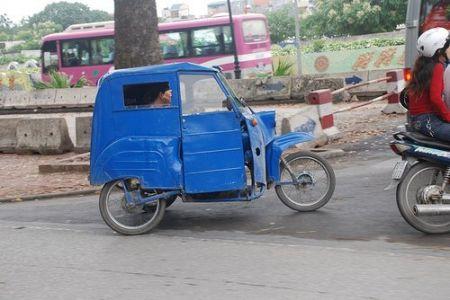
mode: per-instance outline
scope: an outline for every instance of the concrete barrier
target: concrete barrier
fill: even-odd
[[[84,152],[88,152],[90,149],[91,138],[91,134],[92,126],[91,128],[92,121],[92,117],[77,117],[76,119],[75,117],[76,138],[75,151],[80,153]]]
[[[308,103],[316,107],[322,129],[325,134],[331,139],[336,139],[341,136],[340,132],[334,124],[334,120],[332,103],[332,99],[331,90],[327,89],[322,89],[324,90],[319,90],[312,92],[308,95]]]
[[[289,100],[291,97],[291,86],[292,84],[291,77],[274,77],[272,78],[256,79],[255,84],[256,85],[255,94],[253,100],[257,101],[278,100]]]
[[[27,91],[3,91],[0,95],[0,109],[14,109],[12,108],[21,109],[45,108],[62,107],[86,107],[93,106],[95,102],[95,96],[97,91],[97,87],[87,87],[85,88],[55,89],[36,90],[31,92]]]
[[[15,153],[17,144],[17,140],[16,133],[18,122],[21,120],[17,118],[11,118],[9,119],[0,119],[0,152],[5,153]]]
[[[291,99],[299,100],[301,102],[306,102],[306,96],[312,91],[322,89],[341,89],[344,85],[344,79],[337,77],[325,77],[322,75],[307,75],[300,77],[293,77],[292,82]]]
[[[69,136],[66,120],[63,118],[50,118],[46,119],[22,119],[18,122],[16,131],[17,143],[16,152],[20,153],[58,154],[71,151],[73,150],[73,144]]]
[[[321,127],[319,116],[315,107],[311,105],[307,105],[293,112],[283,114],[277,113],[277,133],[285,134],[291,132],[305,132],[312,135],[316,138],[312,141],[301,145],[302,148],[312,148],[322,146],[328,143],[328,137],[323,131]]]
[[[397,70],[386,73],[386,77],[390,77],[387,82],[387,94],[392,93],[388,99],[388,104],[383,108],[382,112],[386,114],[399,113],[406,113],[407,111],[400,103],[400,95],[401,91],[405,88],[405,81],[403,77],[403,70]]]

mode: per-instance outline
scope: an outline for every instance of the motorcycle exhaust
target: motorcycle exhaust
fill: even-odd
[[[414,214],[416,216],[431,216],[446,215],[450,215],[450,204],[436,204],[420,205],[415,204],[413,208]]]

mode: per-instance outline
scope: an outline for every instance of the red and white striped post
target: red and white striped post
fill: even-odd
[[[383,108],[382,112],[386,114],[391,114],[395,113],[402,114],[408,112],[400,103],[400,92],[404,89],[405,85],[405,81],[403,77],[403,70],[396,70],[394,71],[387,72],[386,77],[391,77],[387,81],[387,94],[391,94],[388,98],[388,104]]]
[[[323,132],[327,135],[327,137],[332,139],[334,138],[338,138],[340,134],[339,130],[337,128],[334,124],[333,108],[332,103],[332,95],[330,89],[325,89],[321,90],[312,91],[308,96],[308,104],[316,106],[320,121]]]

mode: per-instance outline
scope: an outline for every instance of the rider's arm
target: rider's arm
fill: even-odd
[[[447,122],[450,122],[450,112],[442,98],[443,88],[443,82],[444,68],[442,64],[438,63],[434,68],[432,78],[430,85],[430,89],[429,93],[431,102],[434,107],[442,119]]]

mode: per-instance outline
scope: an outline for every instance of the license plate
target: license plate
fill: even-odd
[[[399,161],[401,162],[397,162],[394,168],[392,176],[392,179],[397,180],[401,179],[408,163],[407,161]]]

